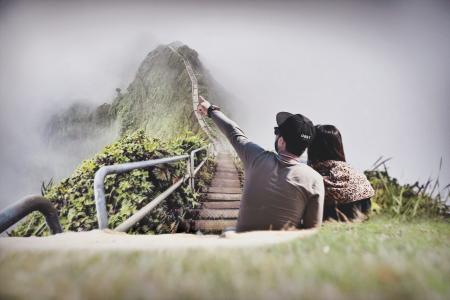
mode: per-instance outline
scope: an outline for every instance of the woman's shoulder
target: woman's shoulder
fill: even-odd
[[[335,198],[339,202],[345,201],[346,202],[369,198],[373,196],[374,192],[366,176],[361,172],[352,167],[348,163],[341,161],[325,161],[314,165],[315,168],[318,168],[318,172],[324,176],[325,185],[330,196]]]
[[[330,160],[326,160],[326,161],[317,162],[312,164],[311,167],[319,173],[324,177],[334,177],[338,178],[349,175],[349,173],[353,171],[353,168],[347,163],[343,161]]]

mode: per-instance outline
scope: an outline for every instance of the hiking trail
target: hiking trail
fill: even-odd
[[[234,162],[235,155],[233,150],[226,139],[222,134],[214,132],[202,116],[197,111],[197,106],[199,102],[198,87],[198,81],[191,63],[177,49],[177,45],[173,44],[168,47],[182,59],[191,82],[192,86],[192,97],[194,113],[202,129],[210,139],[216,150],[215,160],[216,164],[216,170],[212,182],[204,196],[205,200],[201,203],[201,207],[193,212],[196,218],[191,220],[190,227],[195,231],[200,231],[204,233],[220,233],[227,228],[236,226],[240,203],[242,193],[240,185],[239,175]]]

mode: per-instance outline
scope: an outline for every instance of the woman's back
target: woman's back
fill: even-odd
[[[368,213],[371,206],[370,198],[374,196],[374,191],[365,175],[355,170],[346,162],[342,139],[340,132],[334,125],[316,125],[316,135],[312,143],[308,149],[308,159],[310,166],[323,176],[325,188],[324,219],[350,220],[358,216],[358,212]]]
[[[370,198],[374,195],[374,191],[372,187],[364,174],[361,173],[352,168],[347,162],[329,160],[328,161],[318,162],[312,165],[312,166],[317,172],[323,176],[326,191],[325,200],[325,205],[330,204],[338,203],[340,204],[353,202],[364,199]]]

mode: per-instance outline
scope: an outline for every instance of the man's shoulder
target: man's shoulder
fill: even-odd
[[[308,192],[308,194],[312,194],[317,195],[315,194],[323,195],[324,191],[324,184],[323,177],[316,171],[312,168],[306,164],[302,163],[297,165],[293,168],[288,180],[293,184],[297,186],[303,190]]]
[[[257,154],[254,158],[254,164],[259,165],[263,162],[267,162],[267,160],[270,160],[275,161],[276,159],[276,153],[275,153],[272,151],[261,148],[262,150],[261,152]]]
[[[306,180],[312,183],[322,183],[323,181],[323,177],[315,170],[311,167],[304,163],[299,164],[292,167],[292,171],[290,175],[297,178],[302,181]]]

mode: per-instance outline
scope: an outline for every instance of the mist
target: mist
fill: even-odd
[[[90,153],[94,153],[115,136],[113,132],[81,153],[49,152],[39,135],[43,125],[51,114],[81,100],[97,105],[112,101],[117,87],[124,89],[131,82],[140,63],[157,45],[179,40],[198,51],[202,62],[212,75],[239,104],[231,109],[240,125],[255,142],[272,150],[275,115],[278,111],[302,113],[318,124],[334,124],[342,131],[347,160],[357,169],[366,170],[379,156],[394,157],[389,164],[390,172],[402,182],[424,181],[429,177],[437,177],[441,157],[443,161],[440,181],[450,184],[450,120],[450,7],[446,1],[334,1],[327,2],[305,1],[301,3],[286,1],[261,2],[149,1],[144,2],[86,1],[1,1],[0,6],[0,139],[1,187],[0,208],[30,193],[39,193],[41,181],[65,177]]]

